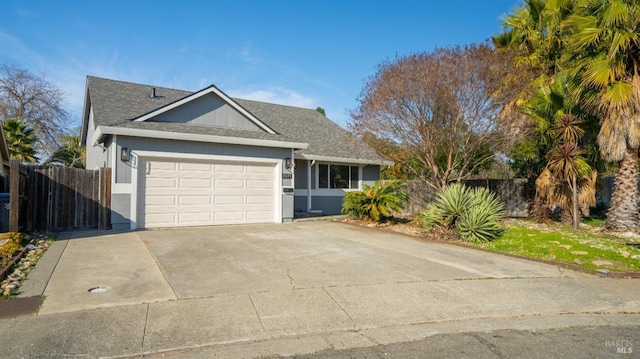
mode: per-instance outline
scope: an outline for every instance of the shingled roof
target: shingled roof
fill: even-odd
[[[240,99],[232,100],[277,133],[274,133],[191,124],[145,121],[133,121],[137,118],[158,109],[172,104],[194,94],[194,92],[87,76],[87,96],[85,107],[83,130],[83,141],[85,141],[89,104],[93,109],[95,126],[124,128],[142,130],[231,137],[284,142],[306,143],[309,147],[296,151],[296,157],[323,160],[342,159],[349,161],[367,163],[386,163],[386,161],[367,145],[354,137],[334,122],[315,110]],[[149,96],[155,87],[156,97]]]

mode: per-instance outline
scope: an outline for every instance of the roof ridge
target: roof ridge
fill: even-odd
[[[134,85],[141,86],[152,87],[176,91],[188,92],[189,94],[193,94],[213,86],[219,89],[215,84],[211,84],[200,89],[196,91],[187,90],[148,84],[144,84],[135,82],[112,79],[97,76],[87,75],[87,79],[92,78],[108,81]],[[315,109],[304,107],[282,104],[275,103],[271,102],[260,101],[242,98],[229,96],[233,100],[239,100],[265,104],[270,105],[300,109],[312,111],[316,111]]]
[[[298,109],[312,111],[316,111],[315,109],[304,107],[289,105],[283,104],[279,104],[271,102],[260,101],[235,97],[232,97],[233,100],[239,100],[257,103],[259,103],[277,106],[295,108],[293,109]]]
[[[168,87],[156,85],[146,84],[128,81],[119,80],[106,78],[97,76],[87,75],[87,79],[93,78],[95,79],[108,81],[134,85],[155,88],[170,90],[175,91],[187,92],[191,94],[192,94],[198,91],[195,91],[187,90]],[[204,89],[208,88],[209,87],[213,85],[210,85],[203,88]]]

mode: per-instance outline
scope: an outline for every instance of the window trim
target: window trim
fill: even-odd
[[[315,164],[315,189],[319,191],[329,191],[338,192],[361,191],[362,187],[363,165],[359,165],[340,163],[319,162]],[[348,182],[350,187],[348,188],[322,188],[319,186],[320,176],[320,165],[328,165],[328,176],[330,176],[331,170],[330,166],[349,166],[349,178]],[[351,168],[354,167],[358,168],[358,183],[357,188],[351,188]],[[330,181],[330,178],[327,179]]]

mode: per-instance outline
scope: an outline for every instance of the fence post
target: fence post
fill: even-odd
[[[111,168],[99,168],[100,188],[100,201],[100,208],[99,229],[111,229]]]
[[[19,222],[20,200],[20,162],[17,160],[10,160],[10,197],[9,230],[11,232],[17,232],[19,229]]]

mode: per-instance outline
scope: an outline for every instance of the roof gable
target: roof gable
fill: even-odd
[[[212,126],[217,127],[232,128],[244,130],[266,132],[265,129],[249,119],[215,94],[210,93],[192,100],[189,102],[159,114],[147,120],[149,122],[182,123],[193,125]]]
[[[241,115],[254,126],[249,126],[243,121],[229,121],[228,117],[222,120],[230,124],[240,125],[240,128],[247,129],[252,129],[257,128],[272,134],[276,134],[276,132],[213,85],[155,109],[147,113],[140,115],[132,120],[139,122],[151,120],[160,117],[160,122],[174,122],[167,120],[173,117],[167,116],[161,116],[173,110],[183,109],[187,106],[195,103],[204,98],[220,99],[225,104],[232,108],[236,112],[230,112],[233,120],[239,117],[232,114],[236,113]],[[216,116],[211,116],[209,125],[220,125],[224,122],[216,121]],[[156,89],[151,90],[157,94]],[[212,97],[206,95],[214,95]]]
[[[154,137],[164,133],[166,138],[227,143],[248,141],[257,145],[281,146],[297,149],[295,158],[368,164],[389,164],[385,160],[366,144],[320,113],[315,110],[248,100],[230,98],[214,86],[195,92],[132,83],[88,76],[84,111],[83,116],[82,141],[86,144],[99,142],[102,137],[109,135],[126,135],[140,137]],[[242,118],[244,124],[237,122],[232,124],[216,123],[214,118],[210,123],[185,120],[181,122],[169,119],[175,111],[197,108],[199,101],[218,99],[221,105],[228,107],[227,114],[234,113]],[[93,114],[95,132],[91,138],[86,138],[90,114]],[[153,87],[156,89],[156,97],[151,96]],[[228,118],[219,121],[235,121]],[[209,103],[210,108],[217,105]],[[184,117],[194,119],[193,115]]]

